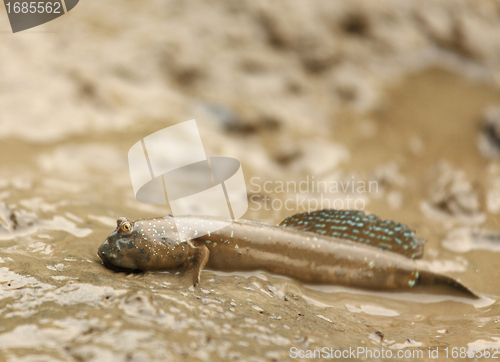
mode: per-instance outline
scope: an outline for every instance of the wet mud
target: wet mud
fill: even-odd
[[[99,12],[114,9],[111,5],[81,3],[65,21],[54,22],[15,40],[2,36],[0,67],[0,292],[0,361],[290,361],[292,350],[368,348],[372,350],[421,351],[427,361],[429,348],[438,349],[442,360],[445,348],[500,348],[500,225],[500,144],[495,138],[496,110],[500,105],[496,33],[500,21],[488,2],[448,6],[430,0],[425,7],[412,2],[405,6],[390,2],[377,5],[362,1],[354,8],[347,1],[335,6],[320,2],[308,7],[303,2],[289,2],[281,12],[268,3],[172,4],[168,7],[155,2],[142,7],[132,2],[124,3],[120,14],[103,19]],[[139,204],[133,195],[127,163],[127,150],[142,137],[173,124],[196,117],[207,155],[235,157],[242,162],[249,195],[249,209],[243,218],[275,224],[294,213],[307,211],[306,207],[340,207],[351,197],[369,213],[411,225],[427,241],[422,265],[458,279],[482,297],[478,300],[440,294],[439,290],[415,292],[380,292],[342,287],[308,285],[289,278],[257,271],[249,273],[202,271],[200,287],[191,287],[191,275],[173,272],[124,273],[106,269],[97,255],[97,249],[116,226],[116,218],[124,216],[131,220],[169,214],[168,206]],[[358,189],[357,185],[376,181],[372,190]],[[303,183],[300,189],[283,187],[288,182]]]

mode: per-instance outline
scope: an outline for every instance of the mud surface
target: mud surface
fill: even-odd
[[[494,2],[391,1],[377,2],[202,2],[81,2],[69,15],[18,36],[0,33],[0,287],[0,361],[289,361],[291,350],[368,348],[372,350],[423,351],[424,361],[431,347],[445,357],[445,347],[500,348],[500,226],[500,143],[495,132],[499,117],[500,15]],[[370,292],[348,288],[309,286],[287,278],[262,272],[246,273],[203,272],[201,287],[190,287],[190,276],[167,273],[124,274],[105,269],[96,255],[97,248],[115,227],[119,215],[134,219],[170,213],[166,207],[141,204],[134,199],[128,171],[127,151],[137,140],[164,127],[196,117],[207,155],[235,157],[241,161],[250,198],[246,219],[276,223],[291,214],[313,208],[347,205],[349,198],[366,207],[364,211],[411,225],[427,242],[423,264],[459,279],[483,297],[477,301],[435,294]],[[287,182],[304,183],[300,189],[282,188]],[[357,189],[361,182],[377,184],[372,190]]]

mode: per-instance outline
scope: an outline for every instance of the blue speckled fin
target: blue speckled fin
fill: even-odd
[[[284,219],[279,225],[285,227],[290,227],[310,232],[316,233],[323,236],[329,236],[369,245],[400,254],[410,258],[418,259],[422,257],[425,240],[417,238],[414,230],[403,224],[389,220],[382,220],[374,215],[365,215],[364,212],[356,210],[341,210],[325,209],[307,213],[295,214]]]

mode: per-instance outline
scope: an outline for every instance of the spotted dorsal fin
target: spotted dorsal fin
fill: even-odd
[[[320,235],[334,237],[376,247],[403,255],[409,258],[413,258],[417,259],[422,257],[425,240],[417,238],[414,230],[403,224],[389,220],[382,220],[374,215],[365,215],[364,212],[356,210],[341,210],[325,209],[307,213],[302,213],[289,216],[278,225],[284,227],[289,227],[319,234]]]

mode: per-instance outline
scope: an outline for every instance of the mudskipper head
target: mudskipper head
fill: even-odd
[[[123,217],[117,219],[117,229],[111,233],[103,244],[98,248],[98,255],[103,261],[106,266],[115,269],[142,270],[165,270],[174,269],[181,265],[187,258],[189,247],[187,243],[179,240],[174,219],[170,216],[158,218],[145,219],[132,222]]]
[[[130,249],[134,248],[134,241],[136,232],[134,222],[129,221],[126,217],[119,217],[117,220],[117,228],[108,237],[98,250],[98,255],[106,266],[113,268],[135,270],[133,269],[138,269],[131,254]]]

